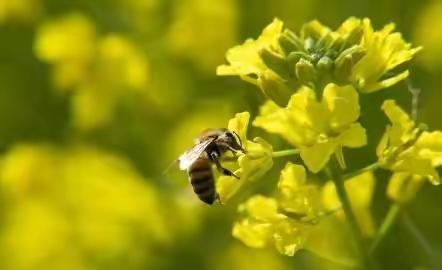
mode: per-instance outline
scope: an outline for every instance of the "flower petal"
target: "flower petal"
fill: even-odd
[[[288,256],[292,256],[299,250],[304,247],[305,243],[310,231],[309,226],[293,220],[286,219],[279,222],[274,225],[274,230],[273,237],[277,250],[281,253]]]
[[[281,206],[285,211],[296,214],[305,216],[309,218],[315,218],[320,210],[319,202],[319,193],[316,185],[306,184],[306,173],[303,166],[290,163],[288,163],[281,172],[280,178],[278,184],[279,198],[279,202]]]
[[[237,133],[243,143],[247,142],[247,133],[250,116],[250,113],[246,111],[246,112],[239,113],[235,114],[235,117],[229,120],[228,127],[229,130]]]
[[[319,143],[312,146],[306,147],[300,147],[300,155],[302,159],[310,171],[316,173],[320,171],[327,163],[329,161],[330,157],[334,152],[336,148],[336,145],[330,142],[323,143]]]
[[[232,230],[232,235],[236,238],[240,240],[245,244],[250,247],[255,248],[262,248],[266,246],[268,242],[271,238],[271,233],[272,229],[271,224],[262,223],[256,222],[250,219],[246,219],[235,223]]]
[[[333,129],[339,129],[340,127],[347,126],[358,119],[360,110],[359,103],[359,96],[356,90],[350,85],[341,87],[335,84],[329,84],[324,88],[323,99],[327,105],[331,114],[330,125]]]
[[[367,140],[366,131],[364,127],[359,123],[356,123],[351,125],[348,129],[341,133],[338,138],[337,141],[339,144],[347,147],[356,148],[364,146],[367,144]]]
[[[400,203],[405,203],[413,199],[423,183],[424,177],[416,175],[413,175],[407,172],[399,172],[393,174],[390,179],[388,184],[387,191],[387,195],[393,200]]]
[[[390,120],[392,124],[388,131],[389,135],[390,144],[397,146],[410,140],[410,132],[415,127],[414,123],[406,113],[398,106],[394,100],[385,100],[382,106],[382,109]]]
[[[278,219],[278,202],[274,199],[269,197],[265,197],[261,195],[255,195],[247,200],[245,203],[240,205],[238,209],[241,212],[245,211],[252,218],[258,221],[265,222],[271,222]]]
[[[283,22],[276,18],[265,28],[257,40],[249,39],[244,42],[244,44],[235,46],[227,51],[226,56],[229,65],[222,65],[217,68],[217,75],[236,75],[243,76],[253,74],[259,75],[262,72],[268,68],[265,65],[259,55],[259,51],[264,48],[275,48],[277,45],[277,41],[283,27]]]

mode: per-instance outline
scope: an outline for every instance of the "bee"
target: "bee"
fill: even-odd
[[[203,132],[195,141],[195,145],[190,149],[184,153],[178,158],[179,164],[179,168],[187,171],[189,181],[193,188],[193,190],[198,196],[200,200],[207,204],[211,205],[215,200],[219,200],[219,196],[216,190],[212,165],[214,164],[219,172],[224,175],[232,176],[238,179],[240,178],[229,170],[223,167],[220,161],[224,154],[228,151],[232,152],[236,156],[237,152],[245,153],[241,140],[237,133],[224,128],[219,129],[210,129]]]

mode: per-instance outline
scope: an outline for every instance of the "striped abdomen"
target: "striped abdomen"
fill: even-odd
[[[197,194],[201,201],[211,205],[215,200],[217,196],[216,194],[214,178],[210,160],[206,156],[201,156],[188,168],[188,172],[189,180],[192,186],[195,193]]]

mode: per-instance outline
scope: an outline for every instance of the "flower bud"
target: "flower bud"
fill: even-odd
[[[348,82],[351,71],[353,66],[352,59],[351,55],[347,55],[344,57],[340,58],[340,61],[335,61],[336,66],[334,75],[338,83],[344,83]]]
[[[288,61],[289,66],[293,66],[302,58],[307,59],[309,62],[311,59],[310,55],[307,54],[303,52],[299,52],[297,51],[289,54],[287,58],[287,63]]]
[[[333,44],[334,40],[333,35],[332,37],[331,33],[327,33],[327,34],[321,37],[316,43],[316,47],[319,48],[329,49]]]
[[[340,51],[344,48],[345,44],[345,39],[344,41],[343,37],[339,36],[333,41],[333,44],[331,46],[332,49],[336,51]]]
[[[288,78],[289,74],[288,65],[285,59],[279,55],[267,49],[263,49],[259,51],[259,53],[260,57],[267,67],[275,72],[280,76],[283,78]]]
[[[307,82],[311,81],[315,78],[316,74],[316,72],[314,66],[308,61],[302,58],[296,63],[295,70],[295,72],[298,79],[299,80],[303,82]]]
[[[333,68],[333,64],[334,64],[333,60],[327,56],[323,56],[325,57],[320,58],[316,65],[318,71],[323,74],[331,72]]]
[[[309,37],[305,39],[304,44],[304,48],[308,53],[309,51],[309,53],[313,51],[315,46],[315,41],[311,38]]]
[[[273,72],[269,70],[265,70],[258,79],[258,83],[265,96],[273,101],[277,104],[282,107],[286,106],[291,96],[292,92],[278,75]]]
[[[343,58],[349,55],[352,57],[353,64],[355,65],[366,53],[365,49],[358,45],[355,45],[345,50],[337,57],[336,62],[342,61],[342,57]]]
[[[278,42],[285,55],[289,55],[291,52],[303,50],[303,48],[302,41],[293,33],[288,30],[281,34],[278,39]]]
[[[336,68],[335,71],[335,76],[337,81],[343,83],[347,82],[351,74],[353,68],[366,53],[366,51],[361,47],[356,45],[343,51],[338,57],[335,61]]]
[[[289,72],[292,76],[296,76],[296,65],[302,57],[303,58],[308,60],[306,61],[311,61],[311,59],[310,55],[300,51],[295,51],[297,52],[293,52],[288,55],[287,60],[289,68]]]
[[[328,32],[330,31],[330,29],[322,25],[319,21],[315,20],[303,25],[301,32],[302,32],[302,36],[307,39],[310,38],[314,38],[312,39],[318,40],[324,35]]]
[[[361,25],[360,27],[353,28],[352,32],[349,33],[346,39],[346,43],[350,45],[357,44],[359,43],[361,39],[363,34],[363,29]]]

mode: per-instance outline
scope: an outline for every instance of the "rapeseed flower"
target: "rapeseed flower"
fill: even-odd
[[[27,1],[19,0],[2,0],[0,3],[0,24],[9,21],[15,21],[26,22],[31,21],[38,15],[42,8],[41,5],[41,0],[25,0]]]
[[[274,19],[272,23],[267,26],[256,40],[252,39],[248,39],[242,45],[238,45],[228,50],[226,54],[226,58],[230,65],[222,65],[217,68],[217,75],[236,75],[245,80],[257,84],[257,80],[264,71],[268,69],[259,54],[262,49],[270,48],[278,51],[278,38],[283,28],[283,22],[278,19]]]
[[[406,203],[410,201],[414,198],[421,187],[425,180],[425,177],[419,175],[413,174],[406,172],[398,172],[393,174],[389,180],[387,190],[387,194],[389,198],[397,202],[402,204]]]
[[[262,248],[272,244],[276,247],[279,252],[289,256],[294,256],[295,252],[302,248],[305,242],[309,232],[308,228],[313,225],[288,218],[288,217],[278,212],[278,202],[273,198],[266,197],[259,195],[250,198],[243,204],[239,206],[239,211],[247,216],[240,221],[235,223],[232,232],[233,236],[239,239],[247,245],[254,248]]]
[[[76,127],[82,130],[90,130],[108,124],[114,115],[114,111],[122,97],[132,94],[144,97],[148,84],[149,65],[143,51],[127,38],[121,35],[113,34],[102,36],[97,35],[95,26],[88,18],[81,14],[74,13],[43,24],[38,31],[34,46],[37,57],[46,62],[52,64],[54,82],[57,89],[73,92],[72,99],[73,122]]]
[[[42,24],[37,31],[34,47],[34,52],[39,59],[53,65],[53,80],[57,89],[66,90],[76,86],[85,80],[88,76],[95,52],[95,48],[97,40],[96,28],[92,21],[83,15],[78,13],[73,13],[62,17]]]
[[[4,258],[2,262],[6,269],[30,269],[34,268],[79,269],[96,268],[103,264],[111,264],[119,267],[123,264],[138,268],[151,258],[149,252],[130,262],[121,262],[120,258],[136,254],[137,250],[149,250],[156,244],[169,244],[175,229],[167,220],[171,219],[164,212],[164,204],[161,196],[148,180],[141,177],[125,159],[89,146],[77,146],[60,148],[50,145],[23,144],[14,146],[1,158],[0,171],[1,202],[9,206],[2,211],[2,226],[0,230],[0,256]],[[168,199],[172,214],[177,211]],[[181,213],[174,216],[175,220],[180,217]],[[102,256],[103,252],[114,256]]]
[[[313,172],[318,172],[326,165],[332,154],[336,154],[340,160],[343,160],[342,151],[342,147],[361,147],[365,145],[367,140],[365,130],[357,121],[359,117],[360,110],[359,105],[359,96],[355,89],[351,86],[347,86],[341,87],[334,84],[328,84],[324,89],[322,98],[319,100],[317,95],[314,90],[308,87],[302,87],[291,98],[286,108],[280,108],[270,100],[261,107],[260,114],[253,123],[254,125],[262,128],[271,133],[279,134],[292,145],[300,150],[300,154],[307,167]]]
[[[410,174],[420,176],[425,178],[435,185],[440,184],[440,177],[435,167],[442,165],[442,132],[438,131],[428,132],[417,127],[413,120],[392,100],[387,100],[382,104],[382,108],[392,124],[387,126],[386,130],[377,148],[377,153],[379,160],[379,164],[384,168],[397,172],[406,172]]]
[[[374,31],[369,19],[365,18],[363,24],[364,33],[361,42],[361,46],[365,49],[366,53],[364,57],[354,66],[351,76],[352,82],[356,84],[358,89],[362,92],[367,93],[377,91],[391,86],[408,77],[410,71],[406,70],[394,75],[389,75],[385,78],[390,71],[400,65],[411,60],[416,53],[422,49],[422,47],[412,48],[412,45],[404,40],[400,32],[393,32],[395,25],[392,23],[385,25],[381,31]]]
[[[234,0],[227,0],[220,2],[210,2],[203,0],[192,0],[188,1],[180,1],[173,5],[173,19],[168,34],[169,43],[168,46],[174,54],[191,60],[197,67],[206,72],[213,73],[213,69],[223,60],[222,56],[224,51],[234,44],[236,36],[237,10]]]

